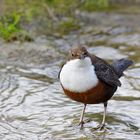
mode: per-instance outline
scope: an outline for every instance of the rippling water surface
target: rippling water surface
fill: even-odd
[[[58,73],[62,62],[66,56],[69,46],[61,39],[56,40],[56,44],[61,47],[59,48],[58,55],[64,55],[63,59],[53,58],[54,61],[48,59],[43,61],[47,62],[45,67],[41,64],[42,67],[21,67],[18,62],[16,66],[9,63],[4,64],[6,65],[1,64],[0,71],[0,140],[63,140],[90,140],[94,139],[101,140],[112,140],[110,139],[119,140],[140,140],[140,58],[139,54],[140,50],[140,45],[138,36],[132,36],[130,45],[129,47],[130,38],[127,34],[120,32],[117,33],[117,29],[112,33],[116,32],[112,36],[104,35],[91,36],[91,41],[88,34],[84,34],[82,37],[87,41],[87,44],[91,44],[93,37],[96,43],[95,47],[89,45],[89,50],[93,53],[109,61],[109,63],[113,59],[125,58],[127,57],[131,59],[136,63],[125,72],[125,76],[121,78],[122,86],[117,91],[113,98],[109,102],[107,119],[106,123],[107,125],[105,130],[101,131],[95,131],[94,128],[101,122],[103,110],[103,104],[93,105],[88,105],[85,116],[85,120],[89,120],[82,131],[77,125],[79,120],[81,110],[83,105],[69,99],[64,95],[57,78]],[[108,42],[103,45],[104,39]],[[33,61],[38,60],[38,58],[34,57]],[[38,56],[36,52],[34,56]],[[99,45],[99,40],[101,45]]]
[[[81,131],[77,125],[79,120],[80,114],[82,108],[82,104],[74,102],[69,99],[64,95],[59,83],[57,79],[57,75],[60,68],[56,65],[51,64],[53,65],[45,69],[30,68],[26,69],[15,67],[2,67],[0,74],[1,85],[0,92],[0,139],[6,140],[11,139],[16,139],[14,140],[23,139],[37,140],[52,139],[78,139],[83,140],[96,138],[97,139],[135,139],[135,140],[140,138],[140,113],[139,109],[140,105],[140,79],[139,74],[140,70],[139,66],[135,67],[133,66],[132,68],[125,72],[125,76],[121,80],[123,84],[121,88],[119,88],[113,99],[109,103],[108,107],[107,124],[107,129],[104,131],[94,131],[94,127],[100,123],[102,118],[103,106],[102,104],[96,105],[90,105],[87,107],[85,119],[90,119],[90,121],[85,124],[85,128]],[[95,49],[95,53],[99,53],[100,49]]]

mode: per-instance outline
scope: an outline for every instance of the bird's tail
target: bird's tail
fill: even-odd
[[[114,69],[119,77],[121,77],[123,75],[123,71],[129,67],[129,66],[133,64],[133,61],[126,59],[122,59],[114,61],[111,65]]]

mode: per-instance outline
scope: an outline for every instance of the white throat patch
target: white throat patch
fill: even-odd
[[[60,73],[60,81],[63,87],[66,89],[71,91],[80,93],[89,90],[94,87],[98,84],[98,79],[95,72],[94,67],[91,62],[91,59],[88,57],[84,58],[86,59],[79,60],[81,59],[76,59],[68,61],[63,67]]]

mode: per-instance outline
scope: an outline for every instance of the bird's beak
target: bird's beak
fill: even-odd
[[[79,59],[85,59],[86,56],[83,54],[82,53],[79,57]]]

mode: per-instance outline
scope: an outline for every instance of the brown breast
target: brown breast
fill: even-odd
[[[116,90],[116,87],[115,89],[112,87],[100,81],[97,86],[87,91],[82,93],[78,93],[70,91],[66,89],[62,86],[65,93],[68,97],[76,101],[81,102],[87,104],[96,104],[105,102],[110,99]]]

